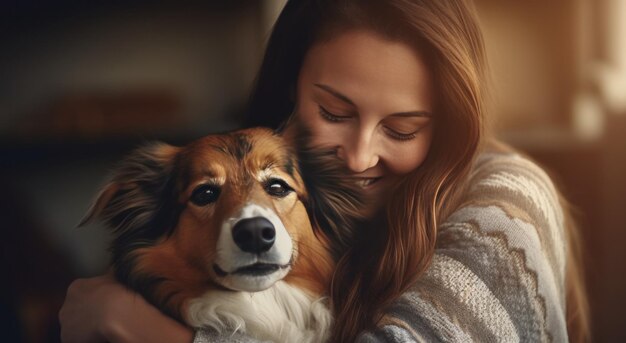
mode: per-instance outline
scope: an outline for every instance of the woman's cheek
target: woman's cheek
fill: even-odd
[[[387,158],[387,166],[395,175],[403,175],[412,172],[420,166],[426,158],[430,147],[431,137],[428,135],[420,135],[413,140],[415,141],[403,142],[395,142],[386,150],[390,152]]]
[[[328,147],[332,148],[338,146],[339,142],[338,138],[344,134],[342,126],[335,123],[330,123],[322,118],[317,111],[317,107],[313,108],[308,107],[299,112],[300,118],[305,127],[309,130],[312,135],[312,145],[319,147]]]
[[[341,145],[341,137],[345,137],[346,133],[344,129],[346,125],[332,124],[321,119],[316,122],[311,130],[314,134],[313,142],[319,147],[334,148]]]

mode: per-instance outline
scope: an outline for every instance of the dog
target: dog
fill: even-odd
[[[339,248],[331,242],[341,240],[341,234],[350,231],[358,220],[360,207],[358,187],[343,180],[340,168],[334,163],[314,163],[317,169],[308,180],[302,176],[301,169],[310,167],[313,160],[323,160],[330,154],[305,154],[306,163],[302,163],[283,138],[268,129],[255,128],[228,133],[206,136],[180,148],[158,142],[138,149],[123,161],[110,182],[103,188],[79,226],[99,218],[114,233],[111,245],[112,265],[117,279],[139,293],[165,313],[195,328],[208,328],[219,333],[240,332],[257,339],[281,342],[325,342],[333,328],[328,296],[330,284]]]

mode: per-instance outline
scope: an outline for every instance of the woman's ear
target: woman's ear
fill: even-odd
[[[172,187],[171,181],[178,154],[180,148],[158,142],[137,149],[124,159],[114,173],[112,179],[100,192],[79,225],[82,226],[94,220],[102,220],[116,232],[123,232],[147,224],[155,215],[163,198],[168,196],[167,189]]]

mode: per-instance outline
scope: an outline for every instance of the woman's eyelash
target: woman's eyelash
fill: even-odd
[[[416,131],[412,133],[406,134],[400,133],[389,128],[385,127],[384,128],[385,132],[392,138],[397,140],[406,141],[413,139],[414,139],[419,131],[419,129]]]
[[[331,113],[323,107],[320,105],[318,105],[320,115],[325,119],[332,122],[337,122],[342,121],[348,119],[347,117],[342,116],[338,116]]]
[[[385,132],[393,139],[401,141],[406,141],[414,139],[419,131],[419,129],[412,133],[406,134],[400,133],[394,130],[387,127],[384,127]],[[351,117],[343,116],[338,116],[330,112],[320,105],[318,105],[320,115],[326,120],[332,122],[340,122],[348,119]]]

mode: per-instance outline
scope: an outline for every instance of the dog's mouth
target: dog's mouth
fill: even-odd
[[[257,277],[271,274],[279,270],[288,268],[291,264],[281,265],[277,264],[261,263],[254,263],[254,264],[238,268],[231,272],[226,272],[216,264],[213,265],[213,268],[217,276],[221,277],[225,277],[229,275],[237,275]]]

